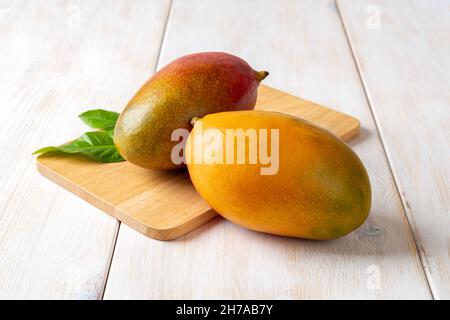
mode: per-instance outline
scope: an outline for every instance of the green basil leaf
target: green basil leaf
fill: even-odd
[[[105,132],[109,134],[112,139],[113,139],[114,135],[114,129],[109,130],[105,131]]]
[[[82,154],[90,158],[99,162],[109,163],[114,162],[120,162],[124,160],[115,147],[111,132],[95,131],[97,132],[88,132],[84,134],[79,138],[66,144],[56,147],[48,147],[37,150],[32,154],[38,154],[57,151],[70,154]]]
[[[45,147],[37,150],[32,153],[32,155],[43,154],[43,153],[59,151],[58,147],[50,146],[49,147]]]
[[[93,128],[105,130],[110,130],[114,129],[116,123],[120,113],[105,110],[101,109],[97,109],[93,110],[90,110],[83,113],[78,116],[82,121],[88,125]]]

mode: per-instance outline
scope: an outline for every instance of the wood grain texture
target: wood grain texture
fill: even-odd
[[[158,66],[159,68],[175,58],[188,53],[202,51],[228,51],[244,58],[256,69],[266,69],[272,73],[265,81],[270,85],[350,114],[361,120],[363,130],[362,135],[351,144],[367,166],[373,187],[373,207],[367,222],[356,231],[336,241],[318,242],[272,236],[249,231],[218,218],[214,219],[198,229],[174,241],[160,242],[145,237],[126,226],[121,227],[105,293],[106,299],[127,298],[192,298],[196,299],[219,298],[380,298],[430,298],[430,294],[416,248],[382,148],[334,2],[330,0],[314,1],[219,1],[209,2],[199,1],[174,1]]]
[[[0,120],[1,165],[0,182],[1,187],[0,202],[0,298],[45,299],[94,299],[101,298],[117,233],[118,222],[46,180],[37,173],[31,153],[42,146],[66,141],[82,133],[86,129],[77,118],[78,114],[90,107],[97,106],[120,110],[134,92],[154,70],[169,8],[169,1],[108,1],[107,5],[102,1],[0,1],[0,102],[2,113]]]
[[[40,173],[90,203],[138,231],[152,238],[163,240],[171,240],[187,233],[213,218],[216,214],[196,192],[185,170],[172,171],[168,172],[142,169],[126,162],[107,164],[97,163],[81,157],[52,155],[48,154],[37,157],[37,166]],[[256,109],[282,112],[303,118],[330,131],[347,142],[358,135],[360,124],[358,120],[350,116],[265,86],[259,86]]]
[[[299,117],[328,130],[345,142],[349,142],[358,136],[360,129],[360,121],[351,116],[328,107],[323,106],[270,87],[265,85],[261,85],[258,90],[258,97],[255,109],[260,110],[281,112],[293,115]]]
[[[356,1],[340,0],[338,5],[370,102],[392,169],[422,260],[434,297],[438,299],[450,299],[450,119],[450,38],[450,2],[437,0],[425,1],[408,1],[404,0],[388,1]],[[378,26],[375,22],[376,15],[380,17]]]

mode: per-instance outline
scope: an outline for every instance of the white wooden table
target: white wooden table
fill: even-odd
[[[0,0],[0,166],[0,298],[88,299],[223,298],[327,298],[388,299],[393,298],[450,299],[450,1],[367,0],[261,1],[144,0],[38,1]],[[348,113],[360,119],[363,127],[361,136],[350,144],[366,164],[373,186],[373,207],[368,221],[358,230],[339,240],[320,242],[275,237],[248,231],[218,218],[178,240],[162,242],[146,238],[40,176],[36,170],[31,152],[41,146],[62,142],[83,132],[84,126],[75,120],[77,115],[90,107],[103,107],[120,111],[133,93],[154,71],[179,56],[196,51],[227,51],[243,57],[257,69],[268,69],[271,73],[266,84]]]

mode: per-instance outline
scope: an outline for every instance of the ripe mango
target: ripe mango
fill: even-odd
[[[238,111],[205,115],[202,119],[197,119],[187,141],[185,153],[189,174],[195,188],[211,207],[225,218],[239,225],[257,231],[279,235],[320,240],[334,239],[346,235],[364,222],[369,214],[371,203],[371,188],[369,178],[364,165],[355,153],[343,142],[331,133],[299,118],[281,113],[261,111]],[[272,173],[261,170],[269,167],[268,155],[272,161],[278,161],[278,165],[271,163]],[[239,153],[245,154],[244,164],[238,163]],[[266,132],[267,150],[264,150],[263,138]],[[259,138],[256,148],[252,148],[255,137]],[[205,132],[216,132],[212,136]],[[202,140],[202,148],[197,147]],[[278,137],[274,133],[278,128]],[[255,164],[255,152],[258,158]],[[240,137],[241,143],[238,150]]]
[[[126,160],[141,167],[153,169],[176,169],[182,165],[173,163],[171,156],[171,150],[179,141],[171,141],[171,134],[176,129],[191,129],[190,120],[194,117],[201,117],[209,113],[238,110],[246,110],[253,109],[256,102],[258,85],[269,73],[265,71],[256,72],[243,60],[230,54],[219,52],[206,52],[184,56],[170,63],[155,74],[143,85],[129,102],[117,121],[114,134],[114,142],[119,152]]]

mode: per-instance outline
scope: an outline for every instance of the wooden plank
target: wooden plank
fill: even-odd
[[[2,189],[0,196],[0,298],[77,299],[94,299],[101,298],[117,233],[118,222],[47,181],[37,174],[31,152],[39,147],[75,137],[86,130],[76,116],[87,108],[102,106],[120,111],[131,95],[154,70],[169,8],[169,1],[109,1],[107,6],[103,1],[95,0],[75,4],[67,1],[0,1],[0,103],[3,114],[0,118],[1,166],[0,182]]]
[[[437,0],[427,1],[367,1],[339,1],[339,9],[370,100],[371,105],[401,196],[434,297],[438,299],[450,299],[450,164],[450,43],[449,39],[450,27],[450,2]],[[375,20],[379,17],[379,23]]]
[[[364,162],[369,172],[373,188],[373,207],[368,221],[356,231],[336,241],[316,242],[265,235],[247,230],[217,218],[191,233],[171,242],[159,242],[145,237],[125,226],[121,227],[105,294],[106,299],[125,298],[279,298],[430,298],[429,290],[381,144],[333,1],[220,1],[208,2],[198,1],[174,1],[158,68],[185,53],[200,51],[228,51],[243,57],[256,69],[266,69],[272,73],[267,79],[267,84],[324,105],[332,106],[361,120],[363,130],[362,135],[351,144]]]
[[[293,115],[299,117],[328,130],[346,142],[349,142],[358,136],[360,131],[360,121],[352,116],[340,112],[328,107],[323,106],[270,87],[265,85],[260,85],[258,92],[258,97],[255,109],[260,110],[281,112]]]
[[[96,163],[81,157],[46,154],[37,158],[37,168],[41,174],[112,216],[118,219],[138,231],[150,237],[161,240],[170,240],[188,233],[217,215],[197,193],[191,183],[187,172],[183,170],[165,172],[156,170],[146,170],[125,162],[110,164]],[[257,109],[282,112],[303,118],[332,132],[342,139],[347,140],[356,137],[359,131],[360,124],[358,120],[350,116],[282,92],[266,86],[260,86],[258,93]]]

